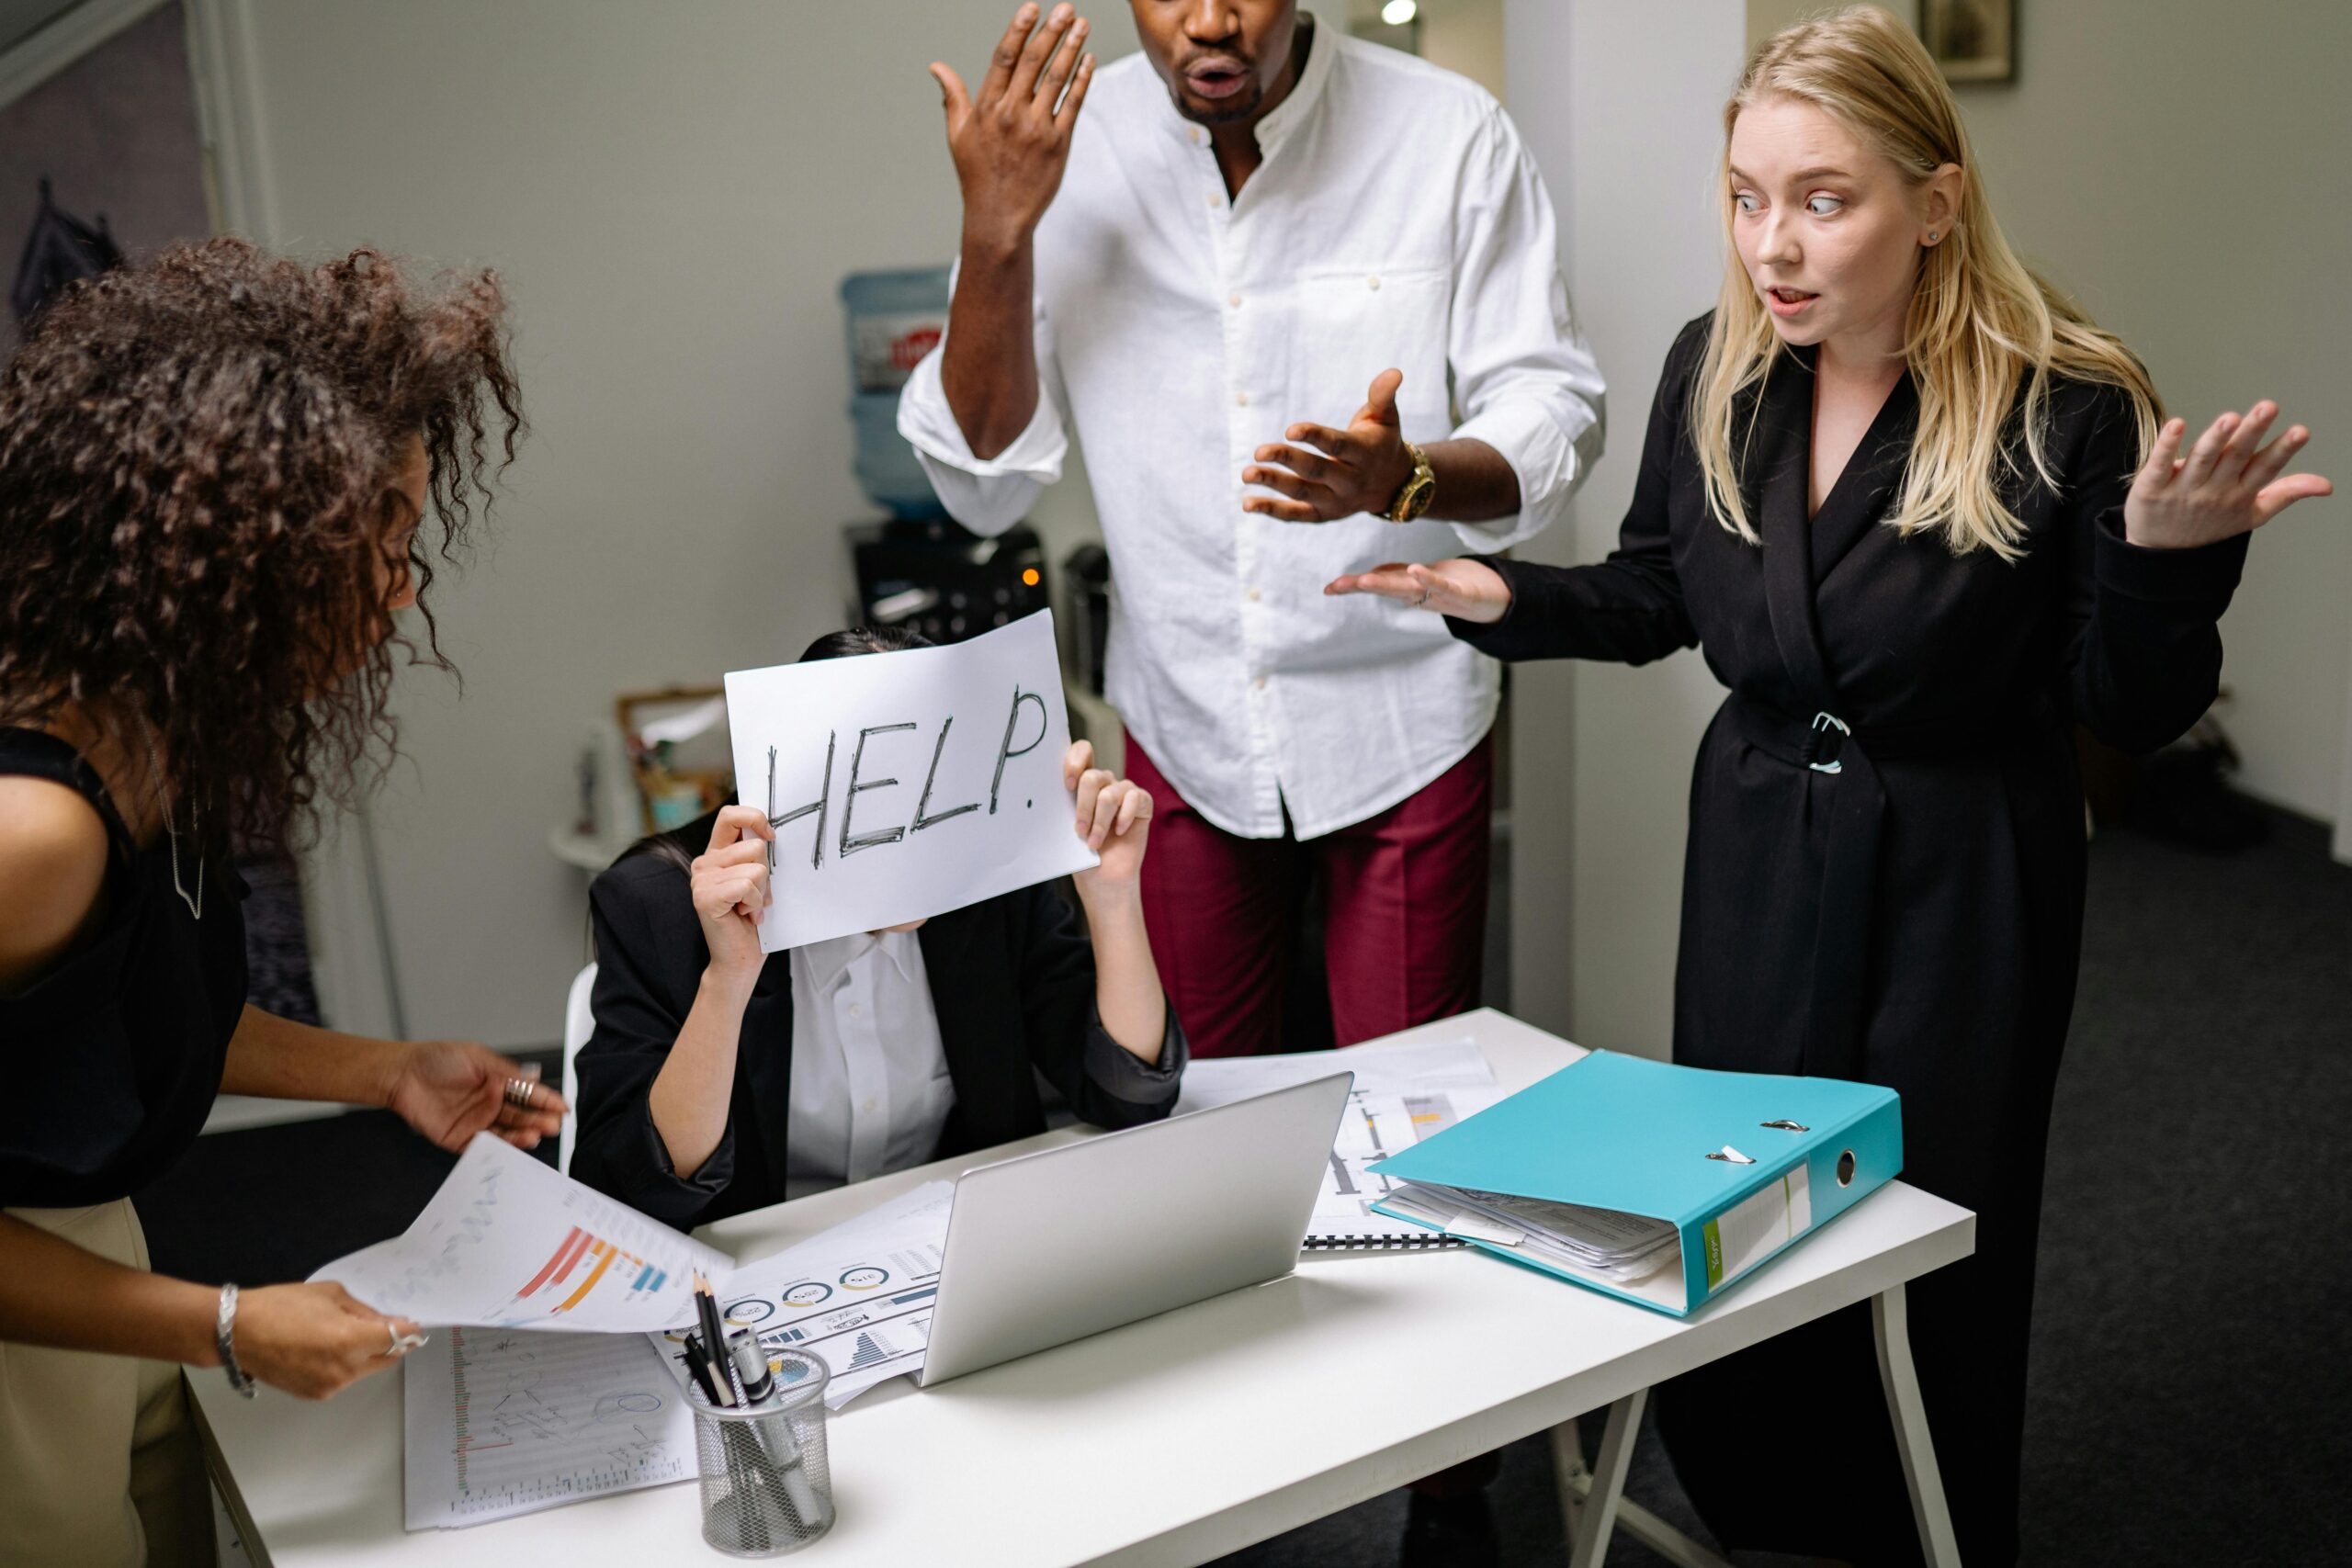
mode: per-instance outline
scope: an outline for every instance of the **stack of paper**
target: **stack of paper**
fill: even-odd
[[[1454,1235],[1510,1247],[1522,1247],[1565,1265],[1627,1284],[1644,1280],[1679,1258],[1679,1233],[1671,1223],[1625,1213],[1466,1188],[1441,1187],[1399,1182],[1390,1206],[1410,1208]]]
[[[1372,1043],[1340,1049],[1265,1056],[1204,1059],[1188,1064],[1176,1113],[1203,1110],[1344,1072],[1354,1074],[1353,1090],[1340,1123],[1304,1247],[1308,1250],[1376,1249],[1399,1246],[1455,1245],[1412,1224],[1375,1213],[1370,1208],[1401,1186],[1369,1168],[1494,1104],[1503,1094],[1476,1042],[1464,1039],[1427,1043]]]

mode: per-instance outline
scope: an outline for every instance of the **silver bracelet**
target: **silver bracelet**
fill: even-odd
[[[216,1347],[223,1371],[232,1388],[243,1398],[251,1399],[255,1396],[255,1382],[243,1371],[236,1359],[233,1349],[233,1328],[238,1299],[238,1287],[232,1282],[223,1284],[220,1294],[216,1324]]]

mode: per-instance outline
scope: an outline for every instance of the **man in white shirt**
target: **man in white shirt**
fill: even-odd
[[[1476,1006],[1486,894],[1497,666],[1447,636],[1442,622],[1371,600],[1322,598],[1322,584],[1382,561],[1501,549],[1556,520],[1600,448],[1602,382],[1571,321],[1546,193],[1500,106],[1474,84],[1300,14],[1294,0],[1131,0],[1143,51],[1096,72],[1071,7],[1021,6],[976,93],[937,64],[965,213],[949,330],[905,389],[899,419],[951,513],[984,535],[1011,526],[1061,471],[1072,425],[1084,445],[1114,574],[1108,694],[1128,726],[1127,773],[1158,800],[1159,842],[1142,889],[1151,937],[1177,1015],[1201,1055],[1278,1049],[1283,937],[1311,860],[1328,880],[1326,964],[1340,1044]]]

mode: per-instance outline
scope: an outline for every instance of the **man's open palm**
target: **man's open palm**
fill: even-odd
[[[1320,523],[1388,509],[1415,469],[1403,440],[1395,400],[1403,373],[1391,367],[1374,378],[1364,402],[1343,431],[1314,423],[1295,424],[1285,432],[1285,443],[1260,446],[1242,474],[1244,483],[1276,491],[1278,497],[1245,496],[1242,509],[1296,523]]]
[[[1026,242],[1057,191],[1066,166],[1070,137],[1093,73],[1094,59],[1081,52],[1090,25],[1062,3],[1037,27],[1038,6],[1023,4],[997,47],[977,93],[969,93],[957,73],[942,62],[929,68],[943,91],[948,141],[963,195],[967,231],[1012,246]]]

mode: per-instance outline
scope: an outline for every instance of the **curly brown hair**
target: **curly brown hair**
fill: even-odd
[[[138,753],[142,721],[159,737],[175,814],[192,812],[205,838],[284,833],[321,802],[347,805],[389,765],[397,736],[386,708],[398,649],[410,662],[449,671],[425,597],[437,557],[452,563],[524,430],[498,276],[485,270],[418,288],[394,261],[367,250],[310,267],[225,237],[172,250],[74,287],[48,308],[0,377],[0,723],[36,725],[70,706]],[[422,648],[396,628],[381,584],[401,568],[392,483],[417,436],[430,464],[428,516],[405,543],[424,630]]]

